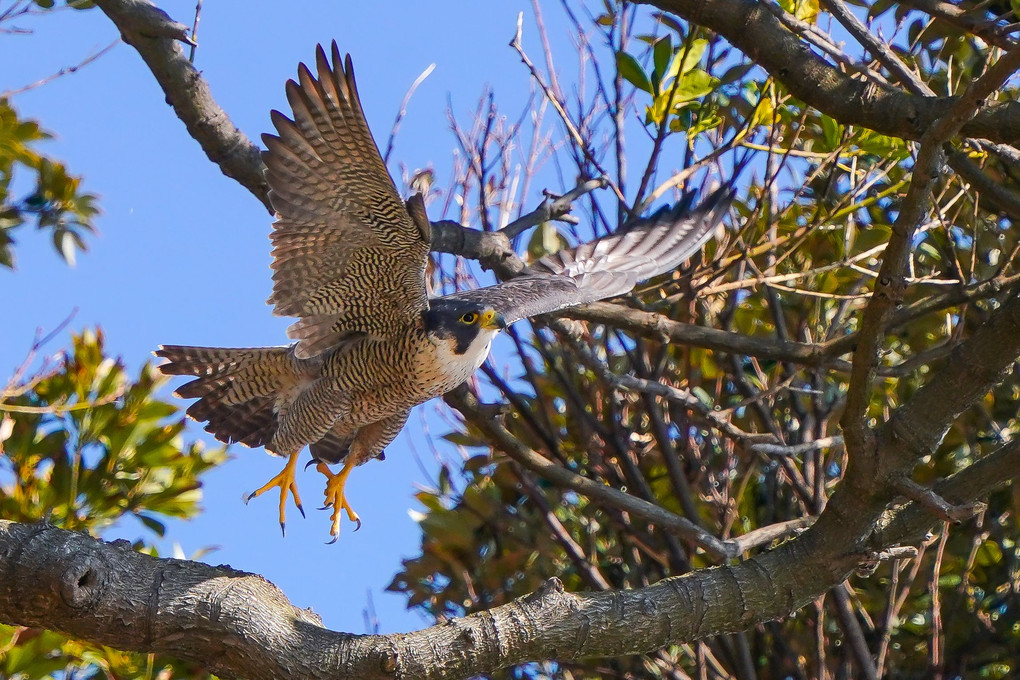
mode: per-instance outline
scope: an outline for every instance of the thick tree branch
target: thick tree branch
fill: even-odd
[[[539,591],[503,606],[408,634],[357,636],[327,630],[313,614],[293,607],[276,587],[258,576],[226,568],[173,559],[158,559],[133,551],[126,541],[108,543],[43,524],[27,525],[0,520],[0,622],[49,628],[120,649],[165,654],[200,663],[222,677],[277,678],[461,678],[533,659],[565,659],[643,651],[739,629],[788,614],[840,582],[859,562],[879,558],[884,547],[916,540],[937,521],[914,502],[886,515],[882,530],[868,534],[868,546],[855,555],[845,553],[842,542],[813,529],[775,549],[733,566],[704,570],[636,590],[570,595],[554,579]],[[960,504],[972,502],[1020,473],[1020,445],[1016,440],[940,484],[936,490]],[[773,536],[793,528],[784,524]]]
[[[988,175],[963,151],[955,151],[949,154],[949,164],[980,196],[982,201],[987,202],[1010,218],[1014,222],[1020,221],[1020,195]]]
[[[1017,43],[992,22],[985,19],[981,16],[983,10],[962,8],[956,3],[943,0],[903,0],[902,4],[909,5],[927,13],[931,16],[972,34],[980,38],[989,44],[1005,49],[1016,47]]]
[[[750,0],[646,0],[651,4],[717,32],[784,84],[796,97],[845,124],[862,126],[886,135],[917,140],[954,105],[956,97],[929,97],[910,94],[895,88],[858,80],[825,61],[766,9],[765,4]],[[1010,101],[990,104],[962,126],[961,135],[1009,143],[1020,138],[1020,102]]]
[[[973,464],[936,484],[934,490],[940,496],[959,506],[965,506],[985,497],[995,489],[1020,478],[1020,438],[1015,438]],[[873,546],[886,546],[916,543],[924,539],[926,533],[932,530],[941,519],[919,503],[906,504],[889,512],[882,520],[877,530],[870,540]]]
[[[569,595],[554,578],[538,591],[506,605],[409,634],[356,636],[329,631],[313,615],[293,607],[277,588],[259,576],[182,560],[157,559],[132,551],[127,542],[108,543],[46,525],[24,525],[0,520],[0,621],[27,626],[43,626],[120,649],[161,653],[201,663],[222,677],[277,678],[442,678],[465,677],[534,659],[613,655],[654,649],[670,643],[736,630],[789,613],[847,575],[856,561],[844,559],[805,561],[803,538],[747,562],[670,579],[640,590]]]
[[[884,460],[887,465],[907,465],[911,467],[922,457],[931,453],[940,443],[950,425],[968,408],[984,396],[1014,364],[1020,353],[1020,294],[1009,298],[964,342],[954,349],[944,366],[905,404],[896,410],[878,435],[895,445],[896,457]]]

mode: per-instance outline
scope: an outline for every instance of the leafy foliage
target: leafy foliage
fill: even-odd
[[[732,228],[707,246],[688,272],[650,283],[627,304],[680,321],[738,333],[769,343],[795,341],[831,353],[818,366],[657,342],[590,325],[573,338],[552,333],[542,324],[513,337],[516,351],[496,358],[473,389],[481,401],[504,400],[511,405],[503,423],[514,440],[568,470],[650,501],[725,539],[818,513],[838,486],[848,461],[841,446],[818,447],[800,455],[771,457],[758,453],[706,415],[721,416],[740,433],[768,433],[791,447],[839,435],[848,375],[838,358],[849,351],[913,166],[911,142],[853,126],[807,107],[716,36],[661,14],[653,25],[627,4],[604,2],[605,12],[576,29],[602,73],[580,60],[590,100],[571,103],[591,148],[574,147],[575,174],[587,177],[625,166],[632,173],[611,175],[626,202],[599,196],[589,207],[595,234],[616,227],[611,217],[648,204],[717,155],[772,151],[752,162],[755,180],[742,183]],[[874,575],[846,583],[847,600],[829,596],[793,617],[738,635],[674,647],[646,656],[512,669],[505,677],[679,677],[802,678],[862,676],[847,636],[859,635],[888,678],[927,677],[936,665],[946,677],[1011,678],[1020,666],[1019,497],[1008,489],[992,495],[988,512],[960,526],[945,526],[912,557],[881,564]],[[447,438],[463,455],[446,465],[433,488],[420,492],[421,554],[404,562],[389,589],[407,594],[408,604],[440,620],[508,602],[557,575],[571,591],[638,587],[714,563],[701,549],[640,518],[543,482],[486,440],[470,412]],[[951,349],[981,325],[1001,298],[982,284],[1015,285],[1020,242],[1008,218],[958,175],[946,172],[936,190],[936,217],[916,233],[906,300],[882,349],[881,378],[872,389],[870,412],[877,426],[940,368]],[[932,24],[902,5],[892,44],[940,94],[956,92],[988,65],[988,49],[959,27]],[[936,454],[917,468],[914,479],[928,485],[978,461],[1016,430],[1020,380],[1014,373],[953,426]],[[517,176],[494,165],[489,175],[452,178],[458,205],[471,204],[473,183],[494,188],[478,210],[496,210]],[[606,363],[614,374],[670,385],[693,395],[704,410],[613,383],[597,366]],[[784,0],[778,5],[802,26],[819,21],[819,2]],[[994,153],[968,146],[969,160],[994,177],[1013,174]],[[492,136],[473,140],[480,157],[516,142]],[[644,130],[614,127],[615,105]],[[1005,88],[998,97],[1013,100],[1016,88]],[[662,161],[683,158],[680,171]]]
[[[32,221],[38,230],[48,230],[56,250],[68,264],[74,264],[77,251],[86,249],[84,234],[94,232],[93,219],[99,212],[94,194],[80,192],[81,179],[69,173],[63,163],[37,152],[38,143],[52,137],[36,121],[19,119],[15,110],[7,100],[0,99],[0,266],[11,268],[15,266],[13,231]],[[18,200],[11,195],[16,172],[19,168],[34,174],[34,189]]]
[[[191,517],[200,511],[201,476],[227,459],[224,448],[206,449],[201,442],[185,442],[182,434],[184,423],[175,406],[155,395],[168,379],[147,363],[132,380],[121,362],[104,354],[103,334],[97,330],[74,335],[69,350],[57,356],[57,364],[19,382],[17,375],[0,395],[0,517],[20,522],[47,521],[68,529],[85,530],[96,533],[132,517],[139,521],[143,534],[163,538],[166,530],[161,517]],[[73,668],[75,677],[196,677],[197,669],[169,660],[124,653],[67,639],[58,634],[31,629],[0,626],[0,677],[44,678]],[[135,548],[156,555],[155,547],[144,538],[135,542]]]

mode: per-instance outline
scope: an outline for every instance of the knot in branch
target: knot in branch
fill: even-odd
[[[101,599],[109,582],[107,565],[100,555],[87,551],[78,551],[68,556],[72,563],[62,572],[59,583],[59,591],[61,598],[65,604],[74,609],[87,610],[95,606]]]

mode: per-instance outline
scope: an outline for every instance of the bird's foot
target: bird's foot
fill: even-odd
[[[296,506],[304,518],[305,515],[296,483],[295,472],[298,452],[290,454],[288,461],[282,471],[271,479],[264,485],[248,495],[245,499],[245,503],[273,488],[279,488],[280,492],[279,507],[279,519],[281,530],[285,536],[286,501],[288,494],[292,495]]]
[[[349,520],[356,523],[355,531],[361,528],[361,519],[346,500],[345,493],[345,485],[348,477],[354,466],[350,462],[346,462],[338,474],[333,474],[325,463],[319,462],[315,468],[327,477],[325,492],[325,507],[332,507],[330,535],[332,539],[329,543],[335,542],[338,538],[340,533],[341,511],[346,511]]]

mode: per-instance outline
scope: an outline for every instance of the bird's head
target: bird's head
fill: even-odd
[[[442,298],[437,298],[430,301],[430,308],[425,314],[425,328],[430,340],[437,344],[449,345],[454,354],[475,356],[481,354],[478,363],[482,361],[495,334],[506,327],[505,319],[490,306],[472,301]]]

